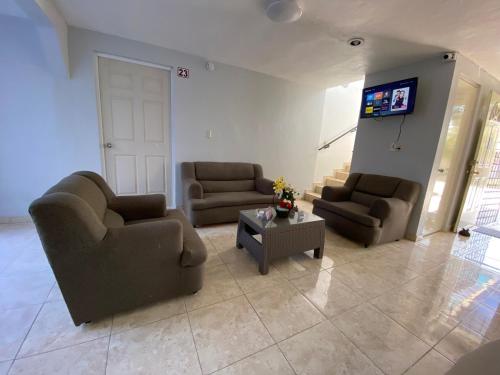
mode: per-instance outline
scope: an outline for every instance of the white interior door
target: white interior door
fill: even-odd
[[[102,57],[98,57],[98,63],[102,132],[106,175],[108,183],[117,195],[144,194],[161,193],[167,195],[169,191],[170,149],[169,131],[170,107],[170,72],[166,70]]]

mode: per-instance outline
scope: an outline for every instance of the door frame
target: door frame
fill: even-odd
[[[489,88],[487,92],[484,96],[484,99],[486,99],[487,107],[484,118],[479,115],[475,119],[479,129],[475,135],[468,153],[465,168],[465,176],[460,187],[459,197],[452,221],[452,231],[456,232],[460,223],[460,219],[464,208],[470,183],[473,177],[473,170],[477,161],[481,141],[487,124],[489,112],[489,107],[494,94],[494,90]],[[481,105],[479,102],[478,106],[478,110],[480,110]]]
[[[99,145],[101,165],[101,174],[106,181],[108,180],[107,176],[104,143],[104,134],[101,103],[101,97],[99,77],[99,57],[120,61],[144,66],[159,69],[167,72],[170,76],[170,84],[168,108],[168,126],[166,126],[168,141],[168,151],[169,161],[167,164],[165,173],[169,177],[167,185],[167,205],[170,206],[174,205],[175,199],[172,194],[176,190],[174,189],[173,168],[173,157],[172,128],[172,79],[171,72],[173,68],[172,66],[162,65],[141,60],[106,53],[96,52],[94,54],[94,73],[97,111],[99,134]]]
[[[437,176],[437,169],[440,163],[452,114],[452,107],[456,97],[458,88],[458,82],[462,80],[478,89],[478,94],[474,105],[471,122],[469,130],[469,136],[474,134],[474,128],[477,124],[482,94],[482,86],[480,82],[463,72],[455,74],[452,80],[441,131],[431,172],[420,218],[417,233],[417,238],[422,238],[437,232],[424,233],[424,228],[427,212],[432,194],[432,190]],[[449,198],[447,211],[443,219],[442,228],[437,231],[450,230],[453,226],[452,218],[455,213],[456,207],[461,196],[461,192],[454,192]],[[457,184],[463,184],[463,164],[469,162],[467,158],[463,157],[460,161],[455,179]],[[463,146],[463,151],[468,152],[473,145],[467,141]]]

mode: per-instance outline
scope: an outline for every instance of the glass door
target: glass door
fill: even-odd
[[[500,107],[500,95],[493,92],[490,102],[488,115],[482,129],[476,148],[474,158],[470,164],[469,171],[465,193],[460,212],[455,227],[488,226],[494,225],[500,222]]]
[[[470,133],[471,125],[479,91],[479,87],[470,83],[460,77],[455,90],[455,95],[452,107],[452,114],[448,126],[445,142],[440,161],[435,177],[430,201],[427,210],[422,234],[427,235],[444,229],[445,222],[449,212],[452,193],[456,187],[458,171],[464,150],[467,138]]]

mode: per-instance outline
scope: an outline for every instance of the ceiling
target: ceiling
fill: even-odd
[[[456,50],[475,61],[496,77],[500,77],[500,0],[376,0],[302,0],[304,11],[302,18],[294,24],[275,24],[264,15],[267,0],[53,0],[70,25],[85,28],[178,50],[213,60],[242,67],[299,82],[327,87],[360,79],[365,74],[424,59],[446,50]],[[347,40],[354,36],[362,36],[366,42],[361,48],[348,47]]]

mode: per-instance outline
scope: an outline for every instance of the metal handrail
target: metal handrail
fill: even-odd
[[[356,132],[357,128],[357,125],[337,136],[319,148],[318,151],[329,148],[331,144],[339,140],[348,134],[355,132]]]

